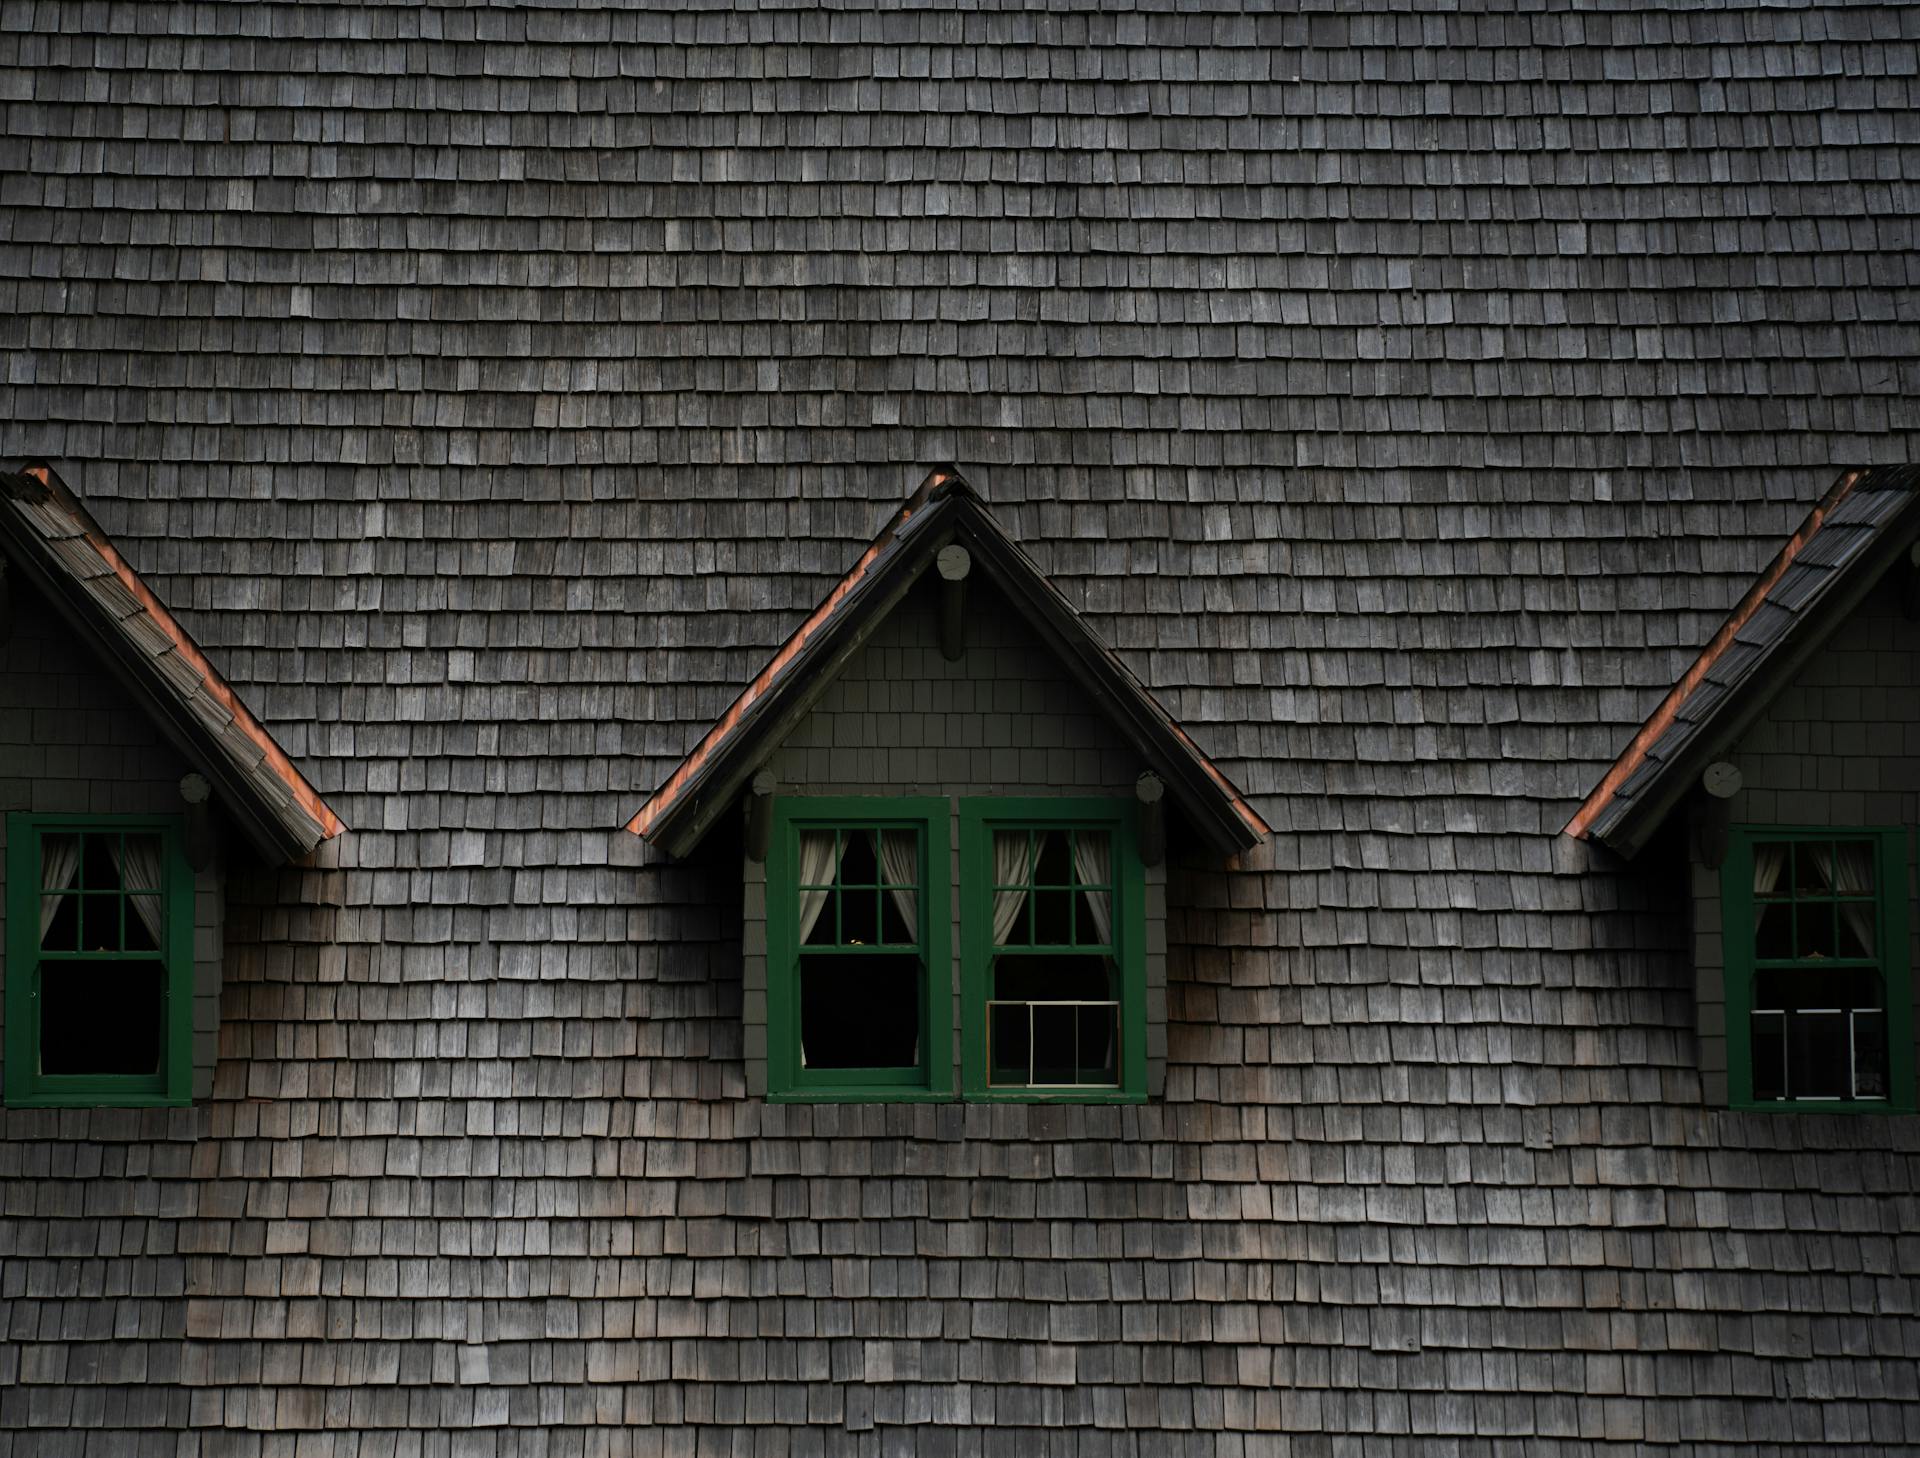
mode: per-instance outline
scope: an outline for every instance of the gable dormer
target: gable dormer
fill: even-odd
[[[1165,854],[1169,826],[1217,856],[1241,853],[1265,837],[1266,824],[1006,533],[956,469],[931,474],[627,827],[673,854],[688,854],[725,814],[745,815],[745,1019],[750,1088],[775,1098],[1139,1100],[1159,1090],[1165,1063]]]
[[[182,1105],[210,1093],[218,1023],[227,831],[236,833],[242,853],[276,864],[308,854],[342,824],[57,475],[41,467],[0,478],[0,720],[8,725],[0,752],[0,797],[4,797],[5,1097],[14,1106]]]

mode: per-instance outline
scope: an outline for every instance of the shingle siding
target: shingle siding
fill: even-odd
[[[1913,130],[1920,6],[1243,14],[1246,8],[711,9],[14,5],[0,29],[0,463],[48,457],[353,830],[295,870],[233,877],[214,1097],[167,1114],[6,1114],[0,1126],[0,1452],[255,1458],[598,1458],[598,1454],[1267,1455],[1840,1451],[1920,1447],[1916,1120],[1732,1116],[1702,1102],[1684,881],[1558,843],[1571,809],[1841,468],[1917,458]],[[927,472],[948,460],[1278,831],[1230,872],[1171,868],[1167,1093],[1140,1109],[770,1107],[746,1093],[738,859],[666,865],[619,829]]]

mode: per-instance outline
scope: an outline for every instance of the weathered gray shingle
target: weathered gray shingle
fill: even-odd
[[[25,5],[0,24],[0,468],[49,459],[353,831],[295,869],[234,873],[215,1097],[192,1111],[6,1111],[0,1156],[0,1453],[286,1458],[402,1453],[1109,1454],[1888,1451],[1920,1446],[1911,1121],[1740,1116],[1699,1107],[1682,908],[1659,878],[1576,865],[1555,834],[1793,527],[1842,470],[1916,459],[1915,7],[1318,10],[1187,0],[1147,7],[764,9],[744,1],[707,8]],[[763,1105],[743,1092],[737,878],[727,865],[661,863],[620,829],[935,462],[961,462],[1012,536],[1279,831],[1258,861],[1172,868],[1167,1098],[1141,1109]]]

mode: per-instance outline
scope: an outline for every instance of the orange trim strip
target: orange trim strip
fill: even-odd
[[[1834,508],[1848,495],[1864,473],[1848,472],[1824,495],[1751,587],[1679,681],[1669,691],[1608,772],[1564,828],[1563,833],[1583,838],[1591,824],[1610,804],[1620,785],[1638,769],[1650,748],[1672,723],[1681,707],[1731,643],[1739,630],[1753,617],[1774,586]]]
[[[83,535],[109,565],[122,585],[135,597],[173,645],[176,651],[203,676],[209,693],[231,713],[244,734],[262,750],[267,761],[297,803],[322,826],[322,839],[332,838],[345,827],[201,651],[191,637],[103,535],[83,528]],[[25,471],[60,496],[65,495],[44,467],[31,466]]]

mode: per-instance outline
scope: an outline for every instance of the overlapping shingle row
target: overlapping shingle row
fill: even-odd
[[[1843,469],[1915,457],[1915,10],[1890,7],[1244,14],[1231,5],[863,10],[17,5],[0,25],[0,465],[49,458],[353,831],[317,866],[234,870],[217,1098],[186,1114],[7,1112],[0,1147],[0,1452],[139,1453],[160,1428],[183,1455],[1109,1453],[1889,1450],[1920,1444],[1911,1210],[1920,1137],[1902,1120],[1759,1120],[1699,1108],[1682,906],[1662,876],[1590,869],[1556,832],[1787,535]],[[734,868],[659,863],[619,829],[856,557],[929,466],[947,461],[1279,833],[1255,865],[1175,868],[1167,1099],[1142,1111],[765,1106],[744,1097]]]

